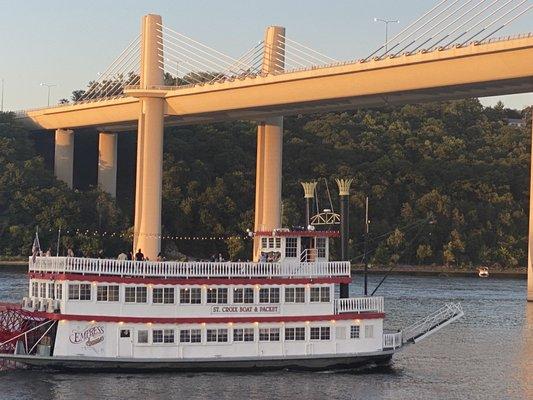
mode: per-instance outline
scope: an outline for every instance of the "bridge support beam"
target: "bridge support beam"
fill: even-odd
[[[162,187],[163,142],[164,130],[164,102],[163,95],[152,94],[148,89],[145,94],[139,95],[140,101],[140,112],[138,124],[135,215],[133,249],[134,253],[139,249],[151,260],[155,260],[161,249],[161,221]],[[160,16],[151,14],[143,17],[142,23],[141,64],[140,87],[144,89],[163,84],[163,72],[160,67],[163,62],[163,54],[158,45],[162,21]]]
[[[282,161],[283,117],[273,117],[259,123],[258,127],[257,144],[256,177],[254,232],[281,228],[281,194],[282,172]],[[263,74],[273,74],[284,71],[285,47],[285,28],[276,26],[267,27],[265,35],[262,70]],[[259,238],[255,237],[254,241],[253,256],[254,261],[258,261],[260,256],[259,251]]]
[[[73,173],[74,151],[74,133],[72,130],[64,129],[57,129],[55,132],[55,148],[54,169],[54,173],[57,179],[66,183],[69,188],[73,189]]]
[[[533,120],[531,126],[531,158],[530,162],[529,185],[529,233],[527,247],[527,301],[533,301]]]
[[[100,132],[99,135],[99,148],[98,171],[98,185],[100,189],[108,193],[113,197],[116,197],[117,158],[117,139],[118,137],[116,133]]]

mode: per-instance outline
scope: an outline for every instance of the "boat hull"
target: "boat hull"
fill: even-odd
[[[186,359],[142,359],[120,358],[84,357],[53,357],[4,354],[0,354],[0,358],[22,364],[30,368],[70,371],[128,371],[166,371],[187,372],[196,371],[200,372],[209,371],[258,371],[287,369],[292,370],[305,370],[312,371],[367,368],[375,366],[386,365],[391,361],[394,350],[358,355],[338,355],[308,356],[285,358],[270,357],[252,358]]]

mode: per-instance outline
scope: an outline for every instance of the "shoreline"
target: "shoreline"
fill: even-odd
[[[449,276],[460,277],[478,277],[478,273],[477,269],[468,270],[460,269],[453,269],[442,266],[398,266],[389,272],[390,268],[376,267],[369,268],[367,272],[370,275],[383,275],[388,273],[392,275],[431,276],[440,276],[445,277]],[[520,279],[527,279],[527,269],[513,269],[509,270],[493,269],[489,269],[490,277]],[[364,274],[364,269],[360,266],[352,266],[351,273]]]
[[[454,269],[442,266],[398,266],[389,272],[389,268],[377,267],[368,268],[368,275],[383,275],[387,273],[391,275],[431,276],[437,276],[478,277],[477,273],[477,269],[468,270],[460,269]],[[527,269],[521,269],[503,270],[499,269],[489,270],[490,277],[507,278],[512,278],[527,279]],[[28,260],[10,260],[8,261],[0,261],[0,269],[3,267],[27,267]],[[356,266],[352,265],[351,272],[358,274],[363,274],[364,270],[362,266],[358,265]]]

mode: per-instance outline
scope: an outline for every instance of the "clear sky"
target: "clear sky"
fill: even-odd
[[[114,0],[0,0],[1,19],[0,28],[0,78],[4,78],[5,90],[4,109],[15,110],[47,105],[47,89],[38,85],[43,82],[59,85],[52,89],[52,103],[63,97],[69,97],[72,90],[84,88],[87,82],[97,77],[139,33],[141,15],[149,13],[161,14],[165,25],[207,44],[231,56],[239,56],[262,39],[264,28],[269,25],[281,25],[287,28],[287,36],[339,60],[349,60],[367,56],[369,52],[380,46],[384,39],[384,26],[373,21],[374,17],[399,19],[400,23],[391,27],[392,33],[399,31],[436,4],[436,0],[226,0],[173,0]],[[507,106],[519,108],[533,104],[533,93],[521,95],[485,99],[484,104],[492,104],[501,98]],[[497,35],[533,31],[530,13]]]

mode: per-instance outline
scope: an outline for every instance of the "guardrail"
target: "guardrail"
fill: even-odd
[[[293,278],[316,277],[350,277],[350,263],[346,261],[324,262],[286,262],[274,263],[262,262],[258,263],[250,262],[167,262],[102,259],[67,257],[37,257],[34,262],[29,258],[29,272],[39,272],[108,275],[139,277],[179,278],[221,278],[284,277]]]
[[[402,346],[402,331],[395,333],[387,333],[383,334],[383,349],[394,349],[398,348]]]
[[[403,330],[403,342],[406,343],[410,341],[415,342],[426,337],[452,322],[462,317],[464,314],[460,303],[446,303],[443,307],[423,318],[417,321]]]
[[[371,297],[347,298],[335,299],[334,304],[334,313],[336,314],[348,312],[384,312],[384,301],[383,297],[379,296]]]

